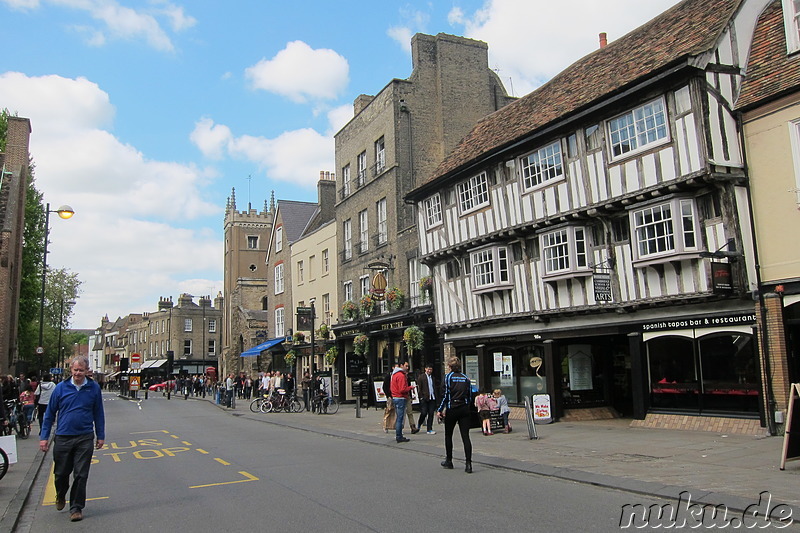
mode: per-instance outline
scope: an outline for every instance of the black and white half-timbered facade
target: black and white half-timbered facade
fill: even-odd
[[[482,120],[426,181],[406,197],[418,207],[419,253],[433,274],[436,320],[446,354],[458,354],[479,388],[501,388],[512,403],[521,404],[526,395],[549,393],[555,417],[576,415],[579,408],[620,413],[640,420],[654,414],[710,415],[759,419],[763,399],[752,293],[755,279],[751,219],[740,134],[733,109],[756,20],[767,0],[686,0],[639,28],[577,61],[537,90]]]

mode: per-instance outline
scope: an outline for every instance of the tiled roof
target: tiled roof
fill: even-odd
[[[287,200],[278,200],[278,207],[283,225],[284,236],[289,244],[297,241],[301,236],[308,223],[318,209],[318,204],[316,203]]]
[[[686,58],[697,55],[712,49],[721,33],[738,7],[744,0],[685,0],[637,29],[580,59],[533,92],[481,120],[459,145],[439,166],[427,182],[432,181],[462,167],[474,159],[508,145],[553,122],[576,112]]]
[[[746,72],[739,98],[736,104],[737,109],[742,109],[765,102],[790,90],[800,88],[800,54],[787,55],[786,40],[781,4],[780,0],[775,0],[764,11],[759,18],[754,34]]]

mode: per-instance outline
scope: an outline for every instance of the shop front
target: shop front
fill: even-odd
[[[676,413],[703,415],[759,417],[762,404],[761,375],[755,336],[753,328],[756,318],[754,313],[672,319],[643,324],[642,332],[649,396],[649,412]]]

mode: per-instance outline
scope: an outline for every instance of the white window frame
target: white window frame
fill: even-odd
[[[192,340],[190,339],[185,339],[184,342],[183,355],[187,356],[191,356],[193,352]]]
[[[796,195],[796,202],[800,209],[800,118],[799,118],[789,122],[789,133],[792,153],[794,166],[795,182],[795,187],[794,191]]]
[[[472,291],[478,293],[499,290],[505,290],[513,288],[511,277],[511,261],[509,248],[505,246],[494,245],[477,249],[470,251],[470,256]]]
[[[209,339],[207,348],[209,357],[210,356],[215,356],[216,354],[216,340],[214,339]]]
[[[616,116],[606,121],[607,138],[609,154],[612,161],[622,159],[670,141],[669,117],[666,102],[663,97],[659,97],[626,112]],[[661,129],[664,135],[658,136]],[[652,124],[651,120],[656,120]]]
[[[258,249],[258,236],[251,235],[247,235],[247,248],[251,250],[256,249]]]
[[[422,263],[416,257],[409,260],[409,289],[410,303],[412,307],[417,307],[422,305],[426,305],[430,303],[427,292],[421,291],[419,285],[420,280],[424,277],[430,275],[430,271],[428,266]]]
[[[343,232],[344,254],[344,260],[350,260],[352,257],[352,223],[351,219],[348,219],[343,222]]]
[[[275,248],[276,252],[282,251],[283,241],[283,230],[282,226],[277,226],[275,233]]]
[[[631,209],[630,216],[630,234],[635,266],[645,266],[686,257],[698,257],[701,250],[699,218],[696,203],[694,198],[676,197],[666,201],[653,203]],[[643,243],[649,243],[646,251]],[[664,208],[669,208],[668,214]]]
[[[343,291],[344,301],[353,301],[353,293],[352,280],[347,281],[343,282]]]
[[[330,268],[329,257],[329,253],[328,249],[324,249],[322,252],[322,259],[323,275],[325,275],[329,273]]]
[[[376,174],[380,174],[384,170],[386,166],[385,149],[385,140],[383,136],[375,142],[376,171]]]
[[[560,139],[556,140],[529,153],[519,159],[520,175],[522,179],[524,189],[528,191],[540,188],[565,179],[564,163]]]
[[[351,194],[351,181],[350,164],[349,164],[342,168],[343,188],[343,194],[345,198]]]
[[[359,277],[360,295],[362,297],[370,293],[370,279],[369,275],[363,275]]]
[[[437,193],[424,200],[423,205],[427,227],[430,228],[438,226],[443,223],[442,207],[440,194]]]
[[[297,260],[297,267],[298,283],[303,283],[305,278],[304,274],[304,262],[303,260],[299,260],[298,262]]]
[[[387,207],[387,201],[385,197],[376,202],[376,215],[378,228],[377,239],[377,244],[380,245],[385,244],[388,240],[388,230]]]
[[[457,189],[461,213],[464,214],[477,210],[489,204],[489,182],[487,172],[482,172],[458,184]]]
[[[359,253],[366,253],[369,249],[369,245],[368,210],[364,209],[358,213],[359,219]]]
[[[284,307],[281,306],[275,309],[275,334],[276,338],[285,336],[285,314]]]
[[[192,332],[193,325],[192,320],[191,318],[185,318],[184,321],[184,332]]]
[[[209,319],[208,326],[208,332],[211,333],[216,333],[216,319]]]
[[[357,177],[357,188],[363,187],[366,183],[367,173],[367,155],[366,151],[362,151],[357,157],[358,172]]]
[[[784,17],[784,21],[787,50],[787,54],[791,54],[800,50],[800,3],[796,0],[782,0],[782,9]]]
[[[283,293],[285,288],[284,283],[284,263],[278,263],[274,268],[274,274],[275,276],[274,280],[275,294],[279,294]]]
[[[322,294],[322,308],[323,314],[322,319],[326,324],[329,323],[329,319],[331,315],[331,299],[329,293]]]
[[[586,276],[591,274],[589,247],[589,231],[584,226],[566,226],[539,235],[543,279],[558,279],[579,276]]]

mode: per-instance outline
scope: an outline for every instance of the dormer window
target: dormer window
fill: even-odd
[[[475,210],[489,204],[488,179],[486,172],[483,172],[465,181],[458,184],[457,188],[461,213],[464,214]]]
[[[782,3],[784,18],[785,29],[787,48],[787,53],[790,54],[800,51],[800,0],[783,0]]]

